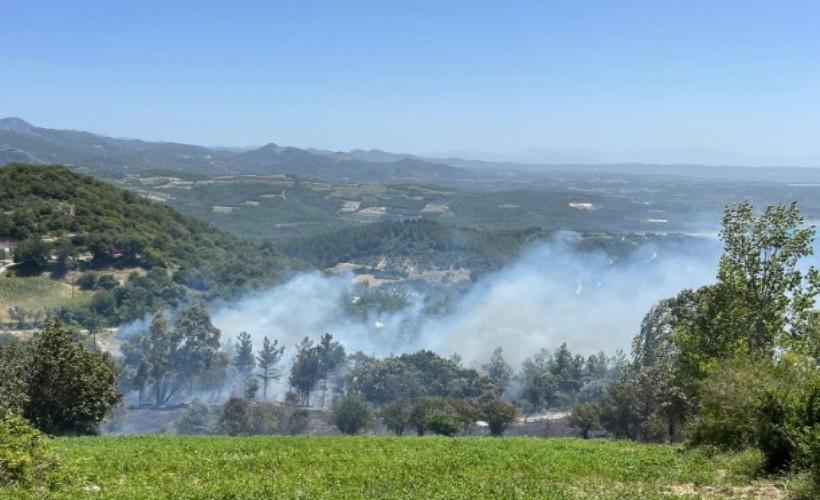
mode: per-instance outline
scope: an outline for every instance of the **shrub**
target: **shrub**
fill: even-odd
[[[473,425],[480,416],[480,412],[468,400],[439,397],[420,397],[414,404],[410,413],[409,425],[417,431],[418,435],[423,435],[427,431],[442,435],[451,436],[462,430],[466,430]]]
[[[199,402],[194,402],[185,412],[176,424],[176,429],[179,434],[188,435],[208,435],[213,433],[211,417],[210,412],[207,406]]]
[[[284,410],[279,406],[272,403],[254,403],[249,406],[248,421],[248,433],[252,435],[267,435],[280,433],[282,430],[282,425],[285,420]]]
[[[218,423],[217,428],[218,433],[232,436],[249,434],[250,426],[250,405],[248,401],[242,398],[231,397],[223,407],[223,411]]]
[[[81,290],[91,290],[96,289],[98,281],[98,277],[97,273],[91,271],[87,271],[80,276],[76,283]]]
[[[689,428],[689,442],[695,445],[711,445],[723,450],[738,450],[757,445],[757,439],[761,424],[758,418],[761,402],[761,393],[775,382],[770,361],[750,361],[746,359],[735,359],[723,362],[712,371],[703,383],[701,393],[700,414]]]
[[[287,434],[294,435],[306,433],[308,429],[310,420],[308,411],[304,409],[296,409],[291,412],[288,418],[286,429]]]
[[[25,486],[41,485],[53,479],[58,469],[58,464],[47,437],[42,433],[34,428],[25,420],[18,416],[8,415],[0,418],[0,486],[18,485]]]
[[[354,435],[365,429],[373,428],[374,420],[372,412],[367,404],[361,399],[355,396],[347,396],[334,405],[331,414],[331,420],[342,433],[350,435]]]
[[[436,434],[450,437],[458,433],[461,427],[457,416],[443,409],[437,409],[439,408],[433,410],[427,415],[426,424],[427,429]]]

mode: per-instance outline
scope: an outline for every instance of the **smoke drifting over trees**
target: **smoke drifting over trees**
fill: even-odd
[[[481,279],[443,315],[425,315],[425,297],[419,293],[408,294],[406,308],[390,311],[369,311],[364,316],[350,314],[347,306],[363,292],[352,282],[352,274],[329,276],[316,272],[302,274],[280,286],[213,310],[213,322],[228,337],[234,338],[240,331],[250,332],[256,345],[261,345],[263,336],[278,339],[281,345],[294,346],[306,335],[316,338],[328,331],[350,352],[361,351],[379,356],[428,349],[445,356],[457,351],[468,365],[477,367],[490,358],[495,348],[503,345],[505,358],[514,367],[541,348],[554,348],[564,342],[573,350],[589,353],[627,349],[644,315],[659,298],[713,281],[720,250],[716,240],[709,254],[689,254],[683,249],[640,248],[628,262],[613,263],[605,254],[579,253],[571,244],[572,234],[556,241],[532,247],[514,264]]]

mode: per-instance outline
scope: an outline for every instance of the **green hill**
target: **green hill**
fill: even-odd
[[[41,290],[45,297],[63,297],[69,292],[74,299],[74,305],[54,308],[61,300],[45,300],[43,314],[56,315],[69,322],[82,325],[103,324],[112,325],[139,317],[150,311],[196,297],[207,299],[219,296],[229,296],[256,286],[276,282],[293,263],[269,245],[254,245],[138,195],[59,166],[37,166],[14,163],[0,169],[0,240],[16,245],[14,256],[15,264],[0,277],[0,296],[6,296],[0,318],[26,326],[36,314],[32,309],[27,317],[24,305],[36,304],[39,298],[3,292],[8,289]],[[38,287],[24,286],[19,280],[29,280],[39,276]],[[51,278],[53,285],[48,287],[43,276]]]

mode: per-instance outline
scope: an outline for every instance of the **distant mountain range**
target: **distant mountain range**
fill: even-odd
[[[335,182],[401,183],[414,182],[455,185],[505,182],[514,177],[514,185],[554,175],[610,175],[614,174],[683,176],[710,179],[798,183],[820,183],[820,168],[711,166],[687,163],[673,164],[622,162],[595,162],[603,158],[588,154],[567,155],[545,150],[534,150],[512,157],[520,161],[508,161],[498,155],[484,155],[484,159],[465,159],[453,156],[434,158],[376,150],[341,152],[280,146],[272,143],[260,147],[244,148],[209,147],[176,143],[114,138],[82,131],[48,129],[35,126],[18,117],[0,119],[0,165],[15,161],[37,164],[62,164],[99,177],[121,177],[128,174],[165,173],[175,172],[201,176],[289,174]],[[720,156],[712,150],[687,150],[691,154],[679,156],[714,161]],[[648,151],[647,159],[667,157],[657,151]],[[743,158],[726,154],[721,157],[729,164],[733,159],[742,162]]]
[[[159,170],[210,176],[226,175],[283,173],[336,181],[401,182],[469,177],[469,173],[455,167],[416,159],[385,162],[375,162],[361,159],[351,154],[321,152],[271,144],[245,151],[236,151],[184,144],[113,138],[81,131],[48,129],[35,126],[19,118],[0,119],[0,165],[15,161],[37,164],[64,164],[101,177],[116,176]]]

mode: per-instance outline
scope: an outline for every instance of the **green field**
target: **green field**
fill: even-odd
[[[601,440],[509,438],[367,437],[195,437],[148,436],[121,437],[61,438],[53,442],[69,474],[65,482],[49,493],[48,498],[88,498],[91,491],[96,498],[439,498],[670,498],[703,495],[714,498],[764,495],[768,499],[784,494],[770,483],[749,483],[747,470],[756,457],[747,455],[712,458],[697,453],[681,452],[676,447]],[[30,495],[31,491],[13,493],[21,499]]]
[[[32,312],[49,310],[65,305],[72,305],[85,303],[91,295],[76,288],[73,292],[71,285],[63,281],[52,279],[45,274],[32,277],[19,277],[9,274],[1,274],[0,279],[0,323],[8,321],[8,307],[18,307]]]

